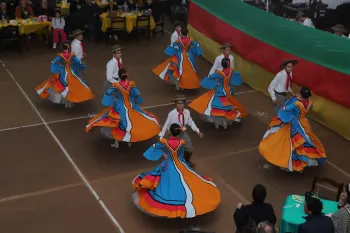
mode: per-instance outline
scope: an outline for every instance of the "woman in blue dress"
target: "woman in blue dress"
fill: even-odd
[[[173,136],[168,139],[162,139],[157,143],[153,145],[144,153],[144,157],[151,161],[155,161],[165,157],[164,161],[150,172],[139,174],[132,182],[135,192],[132,197],[135,204],[142,211],[152,216],[167,218],[190,218],[210,212],[216,209],[220,202],[220,192],[210,178],[204,177],[196,173],[184,159],[184,148],[185,141],[181,140],[177,137],[181,132],[181,127],[177,124],[170,125],[170,131]]]
[[[214,124],[215,128],[217,129],[221,126],[226,129],[228,125],[232,124],[234,121],[238,122],[247,115],[247,111],[244,108],[233,96],[234,92],[233,91],[232,86],[239,86],[243,83],[239,73],[230,67],[230,60],[227,58],[223,58],[221,62],[223,69],[221,70],[217,69],[214,73],[202,80],[201,85],[202,87],[210,90],[190,103],[188,106],[194,110],[199,113],[204,120]]]

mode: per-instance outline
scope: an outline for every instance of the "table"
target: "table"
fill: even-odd
[[[300,202],[294,201],[295,197],[298,197],[304,200],[305,199],[301,196],[295,195],[291,195],[286,198],[286,199],[283,205],[282,215],[280,223],[279,233],[285,233],[289,232],[292,233],[298,233],[298,229],[299,225],[305,222],[305,221],[304,217],[307,215],[304,213],[304,202]],[[320,199],[322,201],[323,205],[323,213],[326,214],[335,213],[338,209],[338,203],[334,201],[332,201]],[[298,204],[301,206],[297,207],[297,205]]]
[[[135,14],[131,15],[127,15],[125,16],[126,22],[126,31],[129,33],[131,33],[136,24],[137,15]],[[110,29],[111,25],[111,19],[109,18],[107,18],[107,14],[105,13],[104,13],[100,15],[101,23],[102,21],[102,26],[101,30],[102,32],[106,32],[109,27]],[[153,30],[155,29],[155,22],[152,16],[151,15],[150,22],[150,29]],[[116,25],[116,27],[124,28],[124,24],[119,24],[121,25]],[[142,22],[141,21],[140,26],[145,26],[147,25],[142,25],[146,22]]]
[[[51,29],[51,22],[28,22],[24,23],[21,19],[18,19],[18,24],[12,24],[8,23],[2,24],[0,22],[0,28],[10,26],[18,26],[20,36],[21,35],[30,34],[41,30],[45,28],[48,28],[49,32]]]

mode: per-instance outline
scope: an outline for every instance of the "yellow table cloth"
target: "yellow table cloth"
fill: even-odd
[[[0,28],[12,25],[13,26],[18,26],[20,35],[26,34],[30,34],[41,30],[45,28],[48,28],[49,32],[51,29],[51,22],[31,22],[23,23],[19,18],[18,23],[19,24],[12,24],[8,23],[4,24],[0,24]]]
[[[131,15],[127,15],[125,16],[126,20],[126,31],[129,33],[131,33],[136,24],[137,15],[135,14]],[[107,18],[107,14],[105,13],[104,13],[100,15],[101,23],[102,21],[102,26],[101,30],[102,32],[106,32],[109,27],[110,29],[111,25],[111,19],[109,18]],[[151,15],[150,22],[150,29],[153,30],[155,29],[155,22],[152,16]],[[124,28],[124,24],[123,23],[119,23],[114,27],[120,28]],[[145,23],[146,22],[140,22],[140,26],[146,26]]]

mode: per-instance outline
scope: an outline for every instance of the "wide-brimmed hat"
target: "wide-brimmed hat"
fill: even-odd
[[[288,64],[292,63],[294,65],[298,64],[298,61],[296,60],[290,59],[285,60],[281,65],[281,68],[285,68],[287,65]]]
[[[339,24],[337,24],[332,27],[330,28],[333,30],[339,32],[347,32],[347,29],[343,26],[345,25]]]
[[[185,95],[178,95],[174,98],[173,102],[175,103],[180,102],[186,102],[184,103],[188,102],[188,101]]]
[[[305,15],[305,13],[306,12],[301,11],[297,12],[295,19],[296,18],[297,19]]]
[[[76,30],[74,30],[71,34],[72,37],[76,37],[84,33],[85,32],[79,29]]]
[[[120,45],[116,45],[112,47],[112,53],[113,53],[120,50],[124,49],[125,48],[120,46]]]
[[[233,46],[229,43],[225,43],[221,45],[220,49],[231,48],[232,50]]]

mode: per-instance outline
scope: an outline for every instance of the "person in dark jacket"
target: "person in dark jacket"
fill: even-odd
[[[94,36],[95,42],[100,42],[102,39],[102,35],[103,35],[101,30],[102,24],[99,18],[100,13],[100,9],[98,5],[94,1],[88,0],[86,0],[86,5],[83,6],[82,12],[85,26],[88,30],[90,34]]]
[[[243,232],[245,228],[249,227],[251,220],[255,225],[255,226],[262,222],[266,221],[274,225],[276,224],[276,216],[273,208],[271,204],[264,202],[267,195],[266,190],[264,186],[258,183],[253,189],[252,193],[253,203],[248,205],[244,205],[241,203],[239,203],[233,217],[237,228],[237,232]]]
[[[107,6],[103,8],[103,10],[105,13],[109,13],[113,11],[118,11],[118,7],[115,3],[114,0],[109,0],[109,2]]]
[[[159,4],[156,0],[146,0],[142,8],[143,11],[148,11],[150,10],[155,22],[159,22],[160,20],[161,12]]]
[[[323,206],[322,202],[318,199],[313,197],[307,197],[306,195],[305,200],[304,209],[305,213],[309,216],[305,217],[306,221],[305,223],[299,225],[299,229],[298,233],[334,233],[334,228],[333,223],[330,217],[326,216],[322,213]]]

